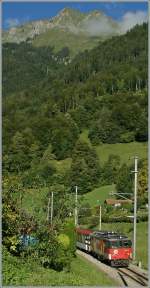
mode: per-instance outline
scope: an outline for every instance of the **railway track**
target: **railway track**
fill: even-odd
[[[148,287],[148,276],[147,274],[140,271],[135,268],[131,268],[130,266],[126,268],[116,268],[118,272],[118,273],[122,279],[122,282],[123,280],[125,286],[130,286],[128,285],[129,281],[129,280],[133,280],[131,281],[136,283],[135,284],[139,286],[143,286]]]
[[[85,258],[90,262],[96,265],[99,269],[105,273],[110,277],[115,280],[119,285],[119,287],[123,287],[138,288],[143,287],[141,286],[148,287],[148,276],[146,272],[139,268],[131,264],[128,268],[123,268],[111,267],[101,262],[100,261],[89,254],[86,253],[80,250],[77,250],[77,254],[80,255]]]

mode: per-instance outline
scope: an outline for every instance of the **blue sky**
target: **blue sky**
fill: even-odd
[[[147,2],[123,2],[119,3],[114,1],[110,2],[88,2],[84,1],[80,2],[42,2],[25,2],[2,2],[2,28],[7,29],[12,26],[16,26],[28,21],[43,19],[48,19],[54,16],[61,10],[66,7],[70,7],[71,8],[80,10],[82,12],[88,12],[94,10],[102,10],[108,15],[115,19],[120,20],[126,12],[135,12],[140,11],[147,12],[148,8]]]

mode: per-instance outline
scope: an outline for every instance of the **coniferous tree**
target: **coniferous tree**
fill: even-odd
[[[131,168],[129,167],[125,164],[123,164],[120,169],[118,173],[118,175],[116,183],[116,189],[118,194],[120,193],[123,194],[124,197],[128,198],[132,198],[133,196],[133,178],[131,172]],[[116,196],[118,197],[120,196]]]

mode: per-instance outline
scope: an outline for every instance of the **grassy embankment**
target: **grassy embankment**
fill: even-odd
[[[114,280],[110,279],[107,275],[102,272],[93,264],[91,264],[86,260],[80,256],[74,259],[71,264],[71,272],[58,272],[51,269],[47,269],[42,267],[37,261],[32,260],[26,261],[28,260],[20,260],[8,254],[3,261],[3,285],[39,286],[71,286],[89,285],[94,286],[117,286]]]

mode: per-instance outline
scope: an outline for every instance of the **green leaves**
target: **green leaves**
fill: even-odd
[[[52,136],[51,140],[52,146],[52,152],[56,155],[57,159],[64,159],[70,156],[73,149],[76,141],[78,137],[79,132],[77,124],[74,121],[69,114],[66,114],[64,115],[60,113],[61,114],[58,114],[54,120],[53,125]]]
[[[133,196],[133,177],[131,173],[131,167],[129,167],[125,164],[123,164],[120,169],[118,173],[118,175],[116,183],[116,187],[117,193],[121,193],[124,194],[125,197],[130,198]]]
[[[48,231],[47,227],[46,229],[42,228],[42,230],[39,230],[38,237],[39,241],[38,248],[38,255],[42,265],[45,267],[55,269],[56,271],[60,271],[64,269],[65,268],[70,269],[70,263],[73,255],[72,254],[72,250],[70,245],[69,247],[70,241],[67,235],[61,234],[57,234],[56,231]]]
[[[138,174],[138,203],[140,204],[144,203],[142,204],[148,203],[148,161],[146,160],[144,160],[142,164],[142,166]]]
[[[100,179],[100,169],[99,160],[97,155],[94,149],[90,147],[87,143],[82,141],[78,141],[73,152],[73,160],[72,162],[70,174],[68,175],[69,181],[71,187],[78,185],[79,189],[79,193],[83,194],[89,191],[94,187],[96,186]]]

